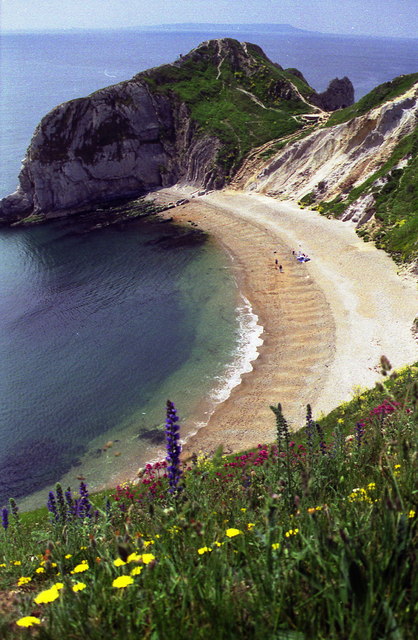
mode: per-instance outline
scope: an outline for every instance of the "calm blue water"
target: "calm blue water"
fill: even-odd
[[[190,430],[207,417],[214,395],[223,396],[254,351],[257,332],[253,315],[239,296],[228,258],[210,241],[197,241],[179,247],[164,238],[172,233],[167,225],[136,223],[122,230],[110,229],[84,235],[62,223],[25,230],[0,229],[0,507],[8,497],[27,497],[24,507],[44,502],[47,489],[57,480],[75,487],[77,476],[84,476],[92,488],[116,481],[157,454],[156,446],[138,435],[162,425],[166,397],[175,401]],[[405,40],[298,36],[246,33],[140,33],[124,31],[87,33],[1,36],[0,151],[0,197],[9,193],[16,187],[20,162],[34,129],[42,116],[57,104],[127,78],[144,69],[171,61],[208,38],[230,36],[260,44],[270,58],[284,67],[298,67],[315,89],[324,90],[332,77],[348,75],[354,83],[357,99],[379,83],[416,70],[416,43]],[[111,439],[114,445],[103,452],[103,445]]]

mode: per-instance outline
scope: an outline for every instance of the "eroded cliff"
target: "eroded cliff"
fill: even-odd
[[[321,100],[296,70],[285,71],[278,65],[271,62],[258,46],[229,39],[207,41],[175,62],[136,75],[132,79],[58,106],[45,116],[35,131],[23,163],[17,191],[0,202],[0,218],[12,222],[23,217],[48,216],[86,209],[95,204],[123,197],[134,197],[153,189],[181,181],[209,188],[221,188],[233,173],[246,153],[252,148],[272,138],[291,134],[304,126],[299,114],[320,112]]]

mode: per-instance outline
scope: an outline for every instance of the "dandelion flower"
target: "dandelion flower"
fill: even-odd
[[[59,597],[59,591],[56,587],[52,587],[49,589],[41,592],[34,598],[34,602],[37,604],[41,604],[53,602],[55,600]]]
[[[199,548],[197,551],[199,555],[203,555],[204,554],[212,551],[212,549],[206,546],[205,547]]]
[[[11,563],[15,566],[20,566],[22,564],[21,561],[14,561]]]
[[[81,582],[76,582],[72,587],[73,592],[76,592],[84,590],[86,588],[86,584]]]
[[[115,567],[126,565],[126,564],[127,563],[120,558],[116,558],[113,563]]]
[[[32,626],[36,624],[40,624],[40,619],[34,616],[25,616],[16,621],[16,625],[23,627],[28,627]]]
[[[147,564],[151,562],[155,559],[155,556],[153,554],[149,553],[145,554],[142,554],[142,556],[140,556],[140,558],[144,564]]]
[[[21,576],[18,581],[17,586],[21,586],[26,584],[30,582],[32,579],[33,578],[29,577]]]
[[[59,590],[64,588],[64,584],[60,582],[53,584],[51,588],[55,588],[55,589]]]
[[[45,568],[43,567],[38,567],[35,571],[35,573],[41,574],[39,573],[45,573]]]
[[[214,541],[213,544],[213,546],[219,547],[223,546],[224,543],[220,543],[219,541]]]
[[[142,568],[143,567],[139,566],[131,570],[130,574],[131,576],[140,575],[141,571],[142,573]]]
[[[146,548],[150,545],[153,545],[154,544],[154,540],[144,540],[143,542],[144,548]]]
[[[72,571],[70,572],[71,574],[80,573],[88,570],[89,568],[88,562],[85,560],[83,560],[80,564],[76,565]]]
[[[68,559],[72,557],[72,554],[66,554],[65,557],[65,559]]]
[[[248,523],[247,525],[247,529],[250,531],[255,527],[255,523]]]
[[[226,530],[226,536],[230,538],[234,537],[243,533],[242,531],[235,528],[230,528]]]
[[[119,576],[119,577],[114,580],[113,579],[112,585],[113,587],[118,588],[124,588],[131,584],[135,583],[134,582],[133,578],[130,576]]]
[[[417,513],[413,510],[410,510],[408,514],[408,518],[414,518],[416,514]]]
[[[271,546],[273,550],[276,550],[280,548],[280,543],[273,543]]]
[[[140,555],[135,552],[132,552],[127,558],[126,563],[137,562],[141,560],[141,555]]]

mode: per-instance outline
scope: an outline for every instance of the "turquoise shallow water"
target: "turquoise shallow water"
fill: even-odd
[[[135,223],[121,230],[113,228],[83,235],[62,223],[19,231],[3,230],[0,234],[0,285],[2,293],[0,313],[0,353],[1,371],[0,402],[0,504],[12,495],[18,499],[34,491],[39,493],[26,502],[27,506],[43,502],[46,488],[59,479],[75,487],[78,476],[83,475],[92,489],[134,473],[143,462],[158,455],[162,448],[148,439],[147,432],[158,429],[164,421],[164,406],[168,397],[176,403],[186,431],[195,430],[196,422],[205,421],[217,396],[225,394],[237,371],[250,357],[249,346],[254,325],[253,317],[240,299],[227,256],[210,240],[175,241],[176,233],[168,224]],[[101,450],[109,439],[115,442],[109,450]]]

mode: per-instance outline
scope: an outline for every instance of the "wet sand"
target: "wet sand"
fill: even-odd
[[[217,406],[207,425],[185,442],[184,456],[201,451],[211,454],[221,444],[225,451],[237,451],[275,440],[275,420],[269,405],[281,403],[286,417],[293,430],[302,427],[307,403],[312,405],[315,417],[328,412],[342,402],[350,399],[357,386],[372,386],[379,377],[379,357],[385,354],[396,368],[418,361],[418,346],[412,332],[412,323],[418,312],[417,282],[397,276],[397,266],[386,254],[360,239],[350,224],[327,219],[312,211],[300,210],[296,205],[259,195],[222,191],[191,199],[189,203],[167,211],[164,215],[182,224],[194,223],[217,239],[232,256],[239,287],[250,302],[264,329],[258,358],[253,362],[253,371],[244,375],[227,400]],[[185,191],[170,189],[155,194],[160,202],[188,197]],[[309,263],[298,263],[291,251],[302,251],[312,257]],[[283,268],[282,274],[275,266],[276,257]]]

